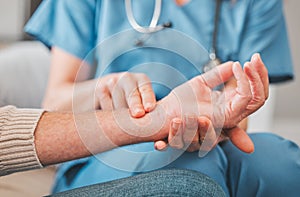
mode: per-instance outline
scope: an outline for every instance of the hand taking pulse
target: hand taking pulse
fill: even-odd
[[[166,109],[174,117],[183,117],[182,114],[185,114],[184,119],[176,118],[171,121],[170,130],[168,139],[169,145],[175,148],[183,148],[187,144],[190,146],[186,149],[189,151],[199,150],[202,143],[202,150],[208,151],[225,138],[228,137],[236,147],[245,152],[250,153],[254,151],[254,146],[251,140],[244,130],[240,129],[237,125],[240,121],[254,112],[262,106],[268,97],[268,73],[258,53],[252,56],[251,62],[245,63],[243,71],[239,63],[225,63],[212,71],[196,77],[184,84],[174,89],[162,102],[166,102]],[[237,87],[229,86],[226,85],[222,91],[212,91],[212,88],[216,86],[221,82],[225,82],[233,76],[237,79]],[[163,150],[168,144],[163,141],[159,141],[155,145],[156,149]],[[220,130],[222,125],[223,130],[222,134],[215,132],[215,128]],[[192,99],[188,93],[188,88],[192,89],[193,93]],[[219,70],[219,76],[215,75],[217,70]],[[186,105],[193,104],[194,108]],[[201,95],[209,95],[207,98]],[[215,110],[210,113],[209,110]],[[192,114],[187,117],[186,114]],[[181,109],[177,106],[181,105]],[[216,77],[214,82],[214,75]]]
[[[152,89],[151,82],[148,77],[144,74],[140,73],[134,73],[125,72],[121,73],[116,73],[110,74],[99,79],[96,88],[95,95],[97,99],[96,108],[99,109],[108,110],[124,108],[129,108],[132,116],[136,118],[144,116],[148,112],[152,111],[155,107],[156,103],[155,95]]]
[[[199,149],[199,139],[204,139],[207,141],[205,149],[210,149],[217,144],[220,140],[224,139],[223,135],[220,137],[215,133],[214,128],[220,129],[225,128],[226,134],[235,145],[244,152],[253,152],[254,148],[252,142],[246,133],[241,129],[236,126],[240,121],[261,107],[265,101],[268,95],[268,77],[266,69],[258,54],[252,57],[251,62],[244,65],[244,73],[241,67],[238,63],[228,62],[209,72],[196,77],[176,88],[166,97],[158,103],[162,105],[173,122],[170,128],[169,143],[178,129],[178,121],[184,125],[181,130],[182,136],[182,144],[190,144],[188,151],[194,151]],[[115,78],[111,79],[111,75],[107,75],[107,79],[101,78],[106,83],[101,82],[99,88],[99,99],[102,109],[109,109],[123,107],[129,107],[132,117],[140,117],[154,108],[155,104],[155,97],[149,81],[143,74],[119,73],[114,75]],[[226,86],[222,92],[218,91],[211,91],[214,87],[229,80],[233,75],[237,81],[237,87]],[[198,118],[190,118],[186,121],[179,120],[183,114],[194,114]],[[166,142],[158,141],[155,145],[159,150],[166,146]],[[180,140],[176,140],[180,143],[170,143],[171,146],[181,148]],[[153,108],[147,108],[143,107],[148,101]],[[137,78],[135,75],[141,75]],[[196,130],[198,134],[195,136]]]

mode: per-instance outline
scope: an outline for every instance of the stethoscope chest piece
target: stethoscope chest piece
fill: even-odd
[[[204,73],[207,72],[217,66],[221,64],[221,61],[220,60],[216,58],[217,59],[211,60],[207,63],[207,64],[203,66],[203,71]]]
[[[222,63],[220,59],[216,57],[216,54],[214,53],[210,53],[209,56],[210,60],[207,62],[208,63],[204,65],[202,69],[203,73],[207,72],[217,66],[221,64]]]

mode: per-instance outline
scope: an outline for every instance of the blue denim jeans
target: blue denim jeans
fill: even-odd
[[[112,196],[116,197],[137,196],[161,196],[159,197],[166,196],[174,197],[191,196],[198,197],[202,196],[221,197],[225,197],[225,194],[221,187],[217,183],[207,176],[195,171],[188,170],[172,169],[165,170],[161,170],[149,172],[113,181],[108,182],[79,188],[59,193],[53,195],[53,197],[68,197],[97,196]]]

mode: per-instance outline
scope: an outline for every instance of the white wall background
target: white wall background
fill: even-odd
[[[0,0],[0,41],[5,42],[7,42],[21,39],[23,36],[23,27],[26,20],[29,16],[30,12],[30,0]]]
[[[298,124],[300,125],[300,14],[299,10],[300,6],[300,0],[285,0],[285,12],[289,35],[290,43],[292,50],[292,55],[294,62],[296,76],[294,81],[290,83],[285,84],[278,86],[276,97],[276,101],[275,114],[276,118],[285,118],[289,117],[292,118],[296,118],[299,120]],[[299,133],[300,136],[300,130]]]
[[[278,86],[276,90],[275,104],[274,113],[274,119],[272,127],[272,131],[279,134],[284,137],[292,140],[300,146],[300,14],[299,10],[300,6],[300,0],[285,0],[285,12],[288,30],[293,59],[294,63],[295,73],[295,80],[289,83],[283,84]]]

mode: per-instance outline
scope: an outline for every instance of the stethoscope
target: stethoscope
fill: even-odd
[[[133,29],[148,36],[152,33],[154,33],[165,29],[166,28],[171,28],[173,23],[169,22],[161,24],[157,24],[161,13],[162,4],[162,0],[155,0],[155,6],[152,18],[149,26],[140,26],[135,19],[134,15],[133,14],[131,0],[125,0],[125,8],[127,17],[129,22]],[[208,71],[214,67],[221,64],[221,62],[217,56],[217,43],[218,27],[220,11],[221,4],[221,0],[216,0],[215,16],[214,21],[214,28],[212,37],[212,41],[211,48],[209,54],[209,59],[208,63],[203,66],[203,72],[207,72]],[[146,38],[142,38],[137,40],[135,44],[137,46],[143,46],[145,41],[147,37]]]

